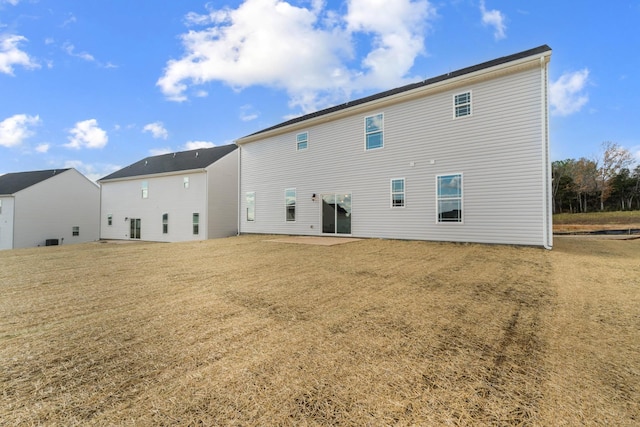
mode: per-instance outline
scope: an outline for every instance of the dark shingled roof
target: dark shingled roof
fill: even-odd
[[[65,169],[59,169],[36,171],[14,173],[10,173],[0,176],[0,195],[11,195],[41,182],[63,172],[69,170],[69,168]]]
[[[148,157],[130,165],[98,180],[99,182],[113,179],[131,177],[164,173],[187,170],[202,169],[207,167],[238,148],[234,143],[229,145],[172,153],[161,155]]]
[[[538,47],[492,60],[445,74],[407,85],[348,102],[289,120],[246,136],[245,137],[256,135],[321,116],[379,99],[425,86],[464,75],[531,56],[552,50],[548,45],[543,45]]]

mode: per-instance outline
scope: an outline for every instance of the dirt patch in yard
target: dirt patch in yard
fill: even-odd
[[[273,244],[277,236],[244,236],[226,239],[174,244],[109,245],[96,243],[0,252],[0,424],[97,425],[570,425],[593,424],[636,425],[640,416],[640,356],[639,241],[556,239],[553,252],[534,248],[367,239],[337,246]]]

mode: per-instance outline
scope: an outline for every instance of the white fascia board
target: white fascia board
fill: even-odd
[[[175,171],[161,173],[141,175],[131,176],[118,178],[98,180],[97,182],[100,184],[113,182],[128,181],[147,179],[170,176],[183,175],[194,173],[206,173],[208,169],[204,168],[200,168],[196,169]]]

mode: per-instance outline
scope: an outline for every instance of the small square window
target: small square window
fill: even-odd
[[[108,214],[107,217],[107,224],[108,226],[112,226],[113,224],[113,216],[112,214]]]
[[[305,150],[308,148],[308,132],[303,132],[296,135],[297,149],[298,151]]]
[[[456,118],[459,117],[467,116],[471,115],[471,92],[464,92],[466,93],[459,94],[454,96],[454,113]]]

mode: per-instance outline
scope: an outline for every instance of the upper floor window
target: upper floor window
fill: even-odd
[[[249,221],[255,221],[255,192],[247,192],[246,195],[246,220]]]
[[[471,115],[471,92],[464,92],[466,93],[459,94],[454,96],[454,113],[456,118]]]
[[[107,224],[108,226],[112,226],[113,224],[113,216],[112,214],[108,214],[107,217]]]
[[[296,189],[285,189],[285,201],[286,221],[295,221],[296,213]]]
[[[405,178],[399,179],[391,179],[391,207],[405,207]]]
[[[382,113],[376,115],[365,117],[365,149],[368,150],[375,149],[383,147],[383,127],[384,117]]]
[[[167,234],[168,232],[168,213],[164,213],[162,216],[162,230],[163,234]]]
[[[2,213],[2,199],[0,199],[0,213]]]
[[[462,174],[454,174],[450,175],[441,175],[437,176],[437,223],[450,222],[462,222],[462,210],[463,206],[462,201]]]
[[[308,147],[308,132],[305,132],[297,134],[296,138],[297,148],[298,151],[302,150],[306,150]]]
[[[148,182],[146,181],[142,181],[141,188],[141,194],[143,199],[149,198],[148,197]]]
[[[80,227],[78,226],[73,226],[72,229],[72,236],[79,236],[80,231]]]
[[[189,177],[184,177],[183,180],[183,187],[186,189],[190,188],[189,187],[190,182]]]

